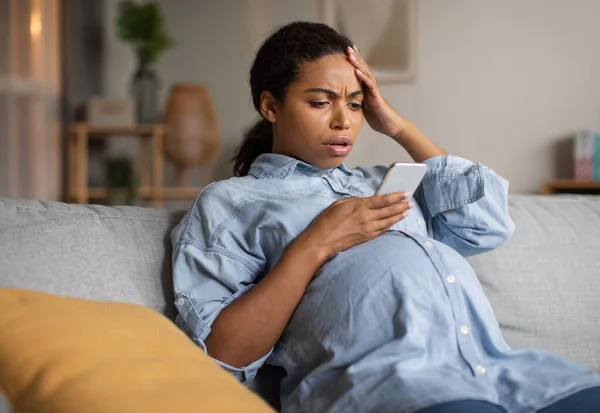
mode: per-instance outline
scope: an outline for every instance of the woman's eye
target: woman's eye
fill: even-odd
[[[352,110],[357,110],[362,109],[362,104],[356,103],[350,103],[349,106],[350,106]]]
[[[310,102],[310,105],[313,107],[317,108],[321,108],[325,107],[328,103],[329,102],[318,101],[316,102]]]

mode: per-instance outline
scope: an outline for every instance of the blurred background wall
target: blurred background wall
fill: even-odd
[[[600,129],[600,57],[596,46],[600,33],[596,18],[600,13],[600,2],[583,0],[451,0],[417,0],[418,53],[417,76],[413,82],[381,85],[382,93],[400,113],[417,124],[422,131],[450,153],[486,164],[508,179],[511,191],[517,193],[538,192],[543,181],[559,177],[571,177],[571,157],[567,142],[579,129]],[[159,97],[161,108],[165,107],[171,85],[183,82],[204,84],[209,92],[218,116],[221,146],[213,171],[216,180],[231,177],[230,159],[245,130],[257,118],[250,100],[248,73],[254,53],[264,36],[275,27],[292,20],[318,20],[319,0],[157,0],[175,44],[156,64],[161,83]],[[88,2],[63,0],[60,4],[71,8],[71,16],[80,13],[79,28],[86,24],[98,33],[91,44],[75,37],[73,30],[64,32],[69,39],[72,85],[62,92],[71,99],[61,120],[71,122],[78,101],[97,95],[109,98],[127,98],[135,60],[130,47],[119,40],[115,29],[119,0],[95,0],[87,16]],[[381,164],[409,160],[405,152],[390,139],[376,134],[365,124],[359,142],[346,162],[350,165]],[[124,154],[139,164],[139,151],[136,142],[123,139],[107,141],[105,150],[112,155]],[[0,195],[8,194],[6,180],[16,162],[9,160],[5,146],[0,146]],[[7,99],[0,94],[0,137],[8,106]],[[203,186],[202,175],[192,171],[189,184]],[[172,180],[175,168],[167,162],[165,166],[165,182]],[[33,197],[59,197],[57,191],[32,193]],[[7,26],[6,15],[0,18],[0,26]],[[78,56],[87,56],[76,64]],[[16,0],[0,0],[1,4]]]
[[[473,160],[478,160],[495,169],[509,180],[512,192],[537,192],[542,181],[565,173],[569,159],[560,159],[561,143],[579,129],[600,127],[600,54],[596,51],[600,30],[595,18],[600,14],[600,2],[581,0],[455,0],[449,1],[419,0],[418,43],[419,47],[418,76],[414,83],[381,86],[383,94],[399,112],[416,123],[427,135],[449,152]],[[274,26],[298,19],[317,19],[317,0],[296,1],[292,0],[251,1],[235,0],[161,0],[161,5],[178,46],[158,64],[166,86],[176,80],[202,81],[208,84],[218,110],[222,130],[223,152],[215,173],[220,179],[230,176],[230,165],[225,164],[240,141],[242,132],[255,118],[247,84],[249,67],[259,39]],[[116,0],[109,0],[106,9],[106,61],[105,82],[107,95],[120,95],[133,66],[131,53],[116,40],[112,27]],[[348,160],[349,164],[385,164],[410,158],[394,142],[373,132],[365,126],[359,142]]]

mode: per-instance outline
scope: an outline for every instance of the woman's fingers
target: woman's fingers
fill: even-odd
[[[351,53],[349,53],[349,57],[348,58],[355,68],[356,71],[359,72],[365,77],[370,80],[370,83],[374,83],[375,80],[367,64],[358,60],[356,56]]]
[[[349,61],[355,68],[355,73],[358,79],[366,86],[368,90],[370,95],[376,98],[379,94],[377,83],[368,65],[355,49],[349,47],[347,52]]]
[[[410,201],[403,201],[381,208],[377,210],[373,211],[373,218],[375,221],[379,221],[405,213],[404,216],[408,215],[408,210],[414,206],[414,202]]]
[[[376,90],[376,84],[374,80],[370,77],[364,74],[361,70],[357,68],[355,71],[358,78],[371,90]]]
[[[393,225],[397,223],[403,219],[408,215],[408,211],[404,211],[399,213],[380,220],[376,221],[376,231],[381,232],[385,232],[389,230]]]
[[[368,68],[364,61],[361,60],[352,50],[353,49],[348,49],[348,58],[350,61],[356,68],[361,69],[366,72]]]
[[[354,66],[359,69],[368,76],[373,77],[369,66],[362,56],[353,48],[348,48],[348,57]]]
[[[404,200],[408,198],[410,194],[406,192],[395,192],[387,194],[371,196],[373,197],[364,198],[364,201],[369,209],[377,209],[391,205],[399,202]]]

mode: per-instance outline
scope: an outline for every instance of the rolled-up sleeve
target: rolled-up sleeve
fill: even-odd
[[[448,245],[466,257],[492,250],[503,244],[513,233],[515,228],[508,211],[508,181],[496,174],[492,169],[456,156],[447,155],[430,158],[424,161],[429,168],[415,197],[422,209],[428,224],[430,236]]]
[[[179,313],[176,319],[177,325],[201,348],[206,352],[205,340],[211,331],[211,325],[223,309],[254,287],[253,281],[257,270],[244,258],[222,249],[211,248],[184,242],[174,246],[172,262],[175,297],[175,305]],[[267,354],[246,366],[240,367],[235,367],[214,358],[214,360],[243,383],[250,382],[272,352],[272,348]]]

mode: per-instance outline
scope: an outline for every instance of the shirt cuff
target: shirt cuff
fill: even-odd
[[[264,356],[243,367],[235,367],[221,361],[209,355],[206,348],[204,341],[210,332],[211,328],[207,323],[198,316],[194,309],[193,304],[189,298],[184,295],[180,295],[175,303],[179,313],[176,317],[175,322],[179,328],[187,334],[190,339],[204,351],[206,355],[216,362],[223,368],[235,377],[241,383],[246,384],[253,380],[259,370],[271,354],[273,350],[273,348]]]
[[[428,168],[422,183],[424,200],[432,217],[440,213],[472,203],[484,196],[484,185],[483,166],[479,163],[474,163],[466,159],[450,155],[431,157],[424,161]]]

